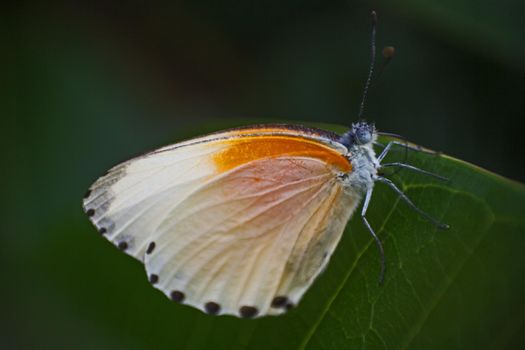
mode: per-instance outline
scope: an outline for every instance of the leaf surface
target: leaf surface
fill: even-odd
[[[71,304],[97,331],[130,348],[185,349],[453,349],[479,348],[500,349],[520,343],[524,328],[525,262],[525,186],[447,156],[436,156],[409,152],[408,163],[450,178],[448,184],[403,169],[391,177],[419,207],[451,226],[450,230],[439,230],[416,214],[383,184],[376,184],[368,219],[384,243],[387,261],[387,271],[384,286],[378,286],[379,252],[357,214],[352,218],[327,269],[314,284],[297,307],[284,316],[245,320],[227,316],[213,317],[186,306],[175,304],[149,285],[141,264],[116,250],[96,233],[79,211],[78,216],[57,228],[57,238],[42,246],[35,258],[44,280],[63,302]],[[393,152],[389,159],[403,161],[404,152]],[[208,132],[216,128],[203,128],[198,133]]]

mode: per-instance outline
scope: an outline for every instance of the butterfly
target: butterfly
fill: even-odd
[[[286,124],[250,126],[218,132],[161,148],[115,166],[90,187],[83,200],[84,211],[100,233],[121,250],[144,263],[150,283],[174,301],[192,306],[212,315],[226,314],[246,318],[281,314],[298,304],[304,294],[327,265],[351,216],[362,201],[361,219],[379,247],[381,258],[380,281],[384,277],[385,263],[383,245],[366,218],[367,212],[376,180],[385,183],[416,211],[441,228],[447,227],[416,207],[394,183],[381,174],[385,167],[399,167],[435,176],[439,176],[404,163],[384,163],[385,156],[396,146],[423,152],[419,147],[397,140],[390,140],[377,155],[374,149],[380,134],[372,123],[357,121],[342,135],[319,129]]]

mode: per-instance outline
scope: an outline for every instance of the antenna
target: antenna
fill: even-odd
[[[371,60],[370,64],[368,77],[363,90],[363,94],[358,115],[358,120],[362,117],[367,96],[373,73],[375,61],[376,51],[375,41],[376,39],[376,29],[378,20],[377,19],[377,15],[375,11],[371,11],[372,23],[371,46]]]

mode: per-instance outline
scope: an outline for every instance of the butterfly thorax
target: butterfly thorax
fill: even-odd
[[[345,156],[352,163],[352,171],[341,176],[344,186],[352,190],[357,190],[362,193],[373,186],[379,164],[374,150],[373,145],[377,138],[374,125],[364,122],[353,123],[351,130],[341,136],[341,143],[347,147],[348,151]]]
[[[371,145],[356,145],[350,149],[346,156],[350,161],[352,165],[352,171],[345,174],[341,177],[344,185],[355,190],[359,190],[359,192],[366,192],[366,190],[373,186],[375,177],[377,173],[378,162],[374,151]]]

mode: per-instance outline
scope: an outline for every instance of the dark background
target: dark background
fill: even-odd
[[[0,261],[5,268],[3,285],[6,340],[44,347],[68,343],[67,337],[89,339],[96,345],[111,343],[111,332],[84,320],[69,294],[41,271],[48,261],[38,253],[57,238],[56,232],[67,226],[89,230],[87,220],[82,217],[80,199],[90,183],[111,166],[131,156],[199,133],[204,125],[218,126],[281,120],[347,124],[355,120],[369,62],[370,10],[375,8],[379,14],[378,49],[390,44],[397,48],[396,56],[371,91],[365,115],[381,130],[399,133],[416,142],[520,181],[525,180],[523,103],[525,76],[525,46],[524,3],[516,0],[488,1],[421,0],[401,1],[189,1],[158,2],[138,1],[13,2],[2,5],[3,54],[1,115],[4,158],[2,172],[8,179],[2,190],[5,203]],[[90,285],[86,282],[84,299],[88,300]]]

